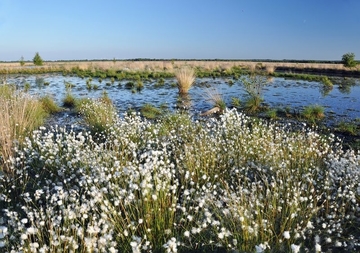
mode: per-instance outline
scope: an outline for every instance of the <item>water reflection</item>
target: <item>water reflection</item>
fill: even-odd
[[[223,97],[224,101],[228,107],[232,107],[232,101],[234,97],[242,101],[246,100],[248,93],[243,83],[239,80],[235,80],[229,84],[229,78],[197,78],[195,85],[190,89],[188,94],[180,96],[176,87],[170,85],[176,81],[171,78],[165,80],[164,84],[160,86],[155,84],[160,80],[154,79],[148,79],[143,81],[144,85],[140,92],[125,87],[128,80],[112,83],[112,80],[104,78],[100,84],[97,79],[90,82],[97,85],[99,89],[87,89],[87,79],[73,76],[64,76],[56,74],[49,74],[45,75],[13,76],[7,76],[7,83],[16,83],[19,88],[24,89],[27,82],[30,86],[28,93],[35,95],[51,95],[60,106],[66,94],[66,86],[73,85],[71,91],[74,96],[80,98],[99,98],[104,90],[108,93],[109,97],[118,108],[120,112],[125,112],[130,108],[137,110],[147,103],[158,107],[164,104],[168,104],[170,110],[186,109],[196,113],[205,112],[213,107],[206,100],[204,93],[207,87],[215,87]],[[338,121],[345,121],[354,120],[360,118],[360,79],[348,78],[339,78],[333,80],[334,88],[326,87],[321,83],[299,80],[295,80],[280,78],[271,78],[260,92],[266,104],[271,108],[279,109],[290,108],[291,111],[301,111],[305,106],[317,104],[325,107],[325,116],[332,115],[325,120]]]
[[[191,96],[188,94],[179,94],[177,100],[177,107],[182,110],[188,110],[192,108],[192,103]]]

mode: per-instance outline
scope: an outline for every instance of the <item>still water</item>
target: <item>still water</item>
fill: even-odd
[[[143,105],[147,103],[157,106],[166,104],[170,110],[175,110],[179,105],[179,97],[175,78],[165,79],[165,84],[157,85],[159,80],[149,80],[143,81],[144,87],[141,91],[134,92],[126,87],[127,80],[111,83],[110,79],[105,79],[100,82],[96,77],[90,82],[98,86],[98,90],[88,90],[86,87],[86,80],[79,77],[54,74],[47,74],[45,75],[13,76],[7,77],[7,82],[16,84],[20,88],[24,87],[26,82],[30,84],[29,93],[37,96],[51,95],[59,105],[66,94],[66,83],[70,83],[73,85],[71,92],[76,98],[99,98],[105,90],[121,113],[131,108],[137,110]],[[360,79],[346,78],[348,79],[341,78],[333,79],[334,85],[332,89],[325,89],[322,83],[316,82],[278,78],[273,78],[262,91],[265,104],[271,108],[276,109],[290,108],[291,111],[296,111],[300,112],[305,106],[312,105],[319,105],[325,107],[325,123],[331,125],[341,122],[360,121]],[[239,98],[242,102],[246,100],[247,93],[241,81],[227,78],[199,78],[189,92],[189,110],[195,114],[203,112],[212,108],[212,104],[208,100],[206,94],[209,89],[216,90],[217,93],[221,94],[228,107],[231,107],[231,102],[232,98]]]

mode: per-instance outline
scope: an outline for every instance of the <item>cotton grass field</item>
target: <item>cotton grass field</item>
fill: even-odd
[[[79,112],[88,124],[88,130],[81,131],[60,126],[43,126],[27,132],[21,142],[15,142],[9,155],[2,157],[0,177],[0,252],[227,252],[356,252],[360,250],[360,151],[342,148],[341,142],[332,135],[325,136],[310,128],[272,122],[249,117],[239,111],[226,109],[219,118],[196,119],[185,112],[170,113],[156,120],[146,120],[136,112],[119,115],[111,104],[102,100],[90,100],[83,104]]]

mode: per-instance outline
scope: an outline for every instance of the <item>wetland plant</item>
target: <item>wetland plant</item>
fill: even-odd
[[[205,122],[194,121],[188,114],[169,115],[156,121],[146,121],[134,112],[129,116],[117,117],[105,132],[107,139],[103,142],[96,142],[88,132],[78,132],[57,127],[35,131],[25,144],[24,148],[19,148],[9,162],[10,168],[17,175],[14,179],[0,174],[0,236],[2,252],[234,252],[319,252],[320,247],[323,252],[359,252],[360,234],[360,215],[359,180],[360,154],[353,150],[345,151],[333,136],[322,136],[310,129],[291,132],[288,126],[253,119],[235,110],[227,111],[216,120]],[[91,112],[103,115],[102,111],[90,108]]]
[[[10,85],[4,84],[6,85],[0,85],[0,106],[1,104],[0,113],[0,172],[3,162],[5,171],[8,168],[6,163],[13,154],[14,150],[14,146],[16,143],[21,146],[27,136],[31,135],[31,132],[42,125],[47,115],[46,111],[44,110],[41,102],[35,98],[34,98]]]
[[[155,106],[148,103],[147,103],[143,105],[140,111],[142,116],[143,116],[148,119],[154,119],[159,117],[163,114],[163,110],[156,107]]]
[[[300,115],[309,121],[314,123],[319,120],[323,119],[325,116],[324,111],[324,107],[323,107],[319,105],[308,105],[310,106],[306,106]]]
[[[155,82],[155,87],[160,87],[164,86],[165,82],[165,79],[161,77],[161,79],[160,77],[156,83]]]
[[[117,117],[117,111],[111,100],[105,91],[100,98],[96,100],[92,99],[83,99],[77,103],[77,110],[79,114],[83,116],[85,121],[90,127],[92,133],[97,135],[101,134],[105,131],[110,128],[116,123]]]
[[[52,114],[56,113],[61,111],[61,108],[56,104],[54,100],[50,95],[45,95],[47,96],[40,97],[39,101],[40,101],[43,107],[43,108],[47,113]]]
[[[261,108],[261,104],[263,101],[263,88],[267,85],[268,81],[266,77],[261,75],[251,74],[252,75],[247,75],[241,78],[241,80],[243,84],[248,97],[246,101],[245,102],[245,109],[250,113],[254,113],[260,110]]]
[[[278,118],[277,111],[276,109],[271,109],[266,112],[266,116],[271,119],[276,119]]]
[[[130,81],[126,83],[125,86],[126,89],[131,89],[135,88],[135,83],[132,81]]]
[[[135,87],[137,91],[141,91],[144,87],[144,83],[140,80],[137,80],[135,86]]]
[[[338,131],[352,135],[356,135],[359,131],[357,124],[350,122],[340,122],[337,127],[337,129]]]
[[[31,87],[30,83],[28,82],[27,81],[24,85],[24,91],[25,93],[29,91]]]
[[[232,97],[231,100],[231,105],[236,108],[240,108],[241,106],[241,102],[240,98]]]
[[[69,89],[66,93],[66,94],[63,100],[63,106],[69,108],[74,108],[76,104],[76,99],[73,94],[72,94],[70,90]]]
[[[321,79],[321,82],[325,85],[323,86],[329,87],[333,87],[333,83],[331,81],[327,76],[323,76]]]
[[[195,81],[195,72],[192,68],[188,67],[182,67],[182,68],[175,70],[175,75],[177,82],[178,89],[180,94],[184,94],[188,93],[189,89],[191,88]]]
[[[262,97],[258,96],[251,96],[247,98],[245,102],[245,109],[249,114],[255,113],[262,109],[261,103],[262,104],[263,100],[264,101]]]
[[[206,100],[212,104],[213,108],[218,108],[217,112],[222,113],[226,110],[226,104],[223,97],[218,90],[214,87],[211,87],[207,89],[206,88],[205,95]]]

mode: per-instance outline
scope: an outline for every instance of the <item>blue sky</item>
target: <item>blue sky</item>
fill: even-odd
[[[171,0],[54,0],[0,0],[0,61],[17,61],[23,56],[25,60],[31,60],[37,51],[44,60],[119,59],[147,58],[166,59],[284,59],[307,60],[340,60],[343,54],[349,52],[355,53],[356,59],[360,59],[360,0],[354,0]]]

